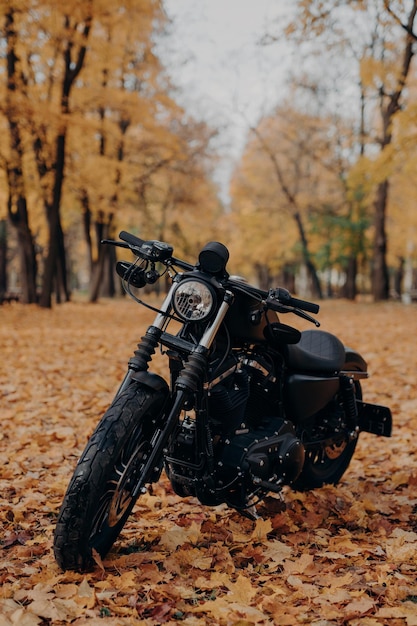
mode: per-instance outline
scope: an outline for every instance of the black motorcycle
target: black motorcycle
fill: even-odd
[[[60,510],[54,536],[54,554],[62,569],[85,570],[93,566],[95,553],[103,557],[115,542],[140,495],[165,472],[176,494],[182,497],[194,496],[204,505],[215,506],[223,503],[255,519],[256,507],[269,492],[280,493],[285,484],[297,490],[307,490],[339,481],[349,465],[361,431],[390,437],[392,420],[389,408],[363,402],[360,380],[367,377],[367,364],[360,354],[347,347],[334,335],[320,330],[302,331],[280,322],[278,315],[291,312],[320,326],[309,313],[317,314],[320,306],[294,297],[284,288],[261,290],[226,272],[229,251],[222,243],[210,242],[201,251],[195,266],[174,257],[171,245],[157,241],[144,241],[129,233],[120,232],[120,242],[102,242],[130,249],[136,257],[135,263],[119,261],[116,268],[128,295],[156,312],[153,324],[147,329],[129,363],[128,372],[114,400],[96,428],[75,468]],[[163,277],[172,283],[160,308],[155,308],[139,299],[137,291]],[[169,382],[148,368],[158,346],[169,362]]]

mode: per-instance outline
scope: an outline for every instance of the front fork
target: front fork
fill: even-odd
[[[157,430],[152,440],[152,449],[141,474],[145,477],[158,474],[162,470],[161,461],[170,437],[178,422],[178,416],[189,397],[200,389],[204,378],[207,365],[207,355],[227,312],[233,301],[233,293],[226,291],[221,305],[213,321],[207,329],[200,341],[190,353],[181,372],[175,382],[175,391],[172,404],[167,414],[164,422]],[[122,384],[119,389],[117,395],[123,392],[135,378],[135,374],[146,384],[144,374],[147,370],[150,362],[157,346],[163,335],[163,329],[171,309],[172,292],[176,285],[172,285],[160,311],[155,319],[154,324],[150,326],[139,344],[134,356],[129,362],[129,369]],[[140,481],[133,492],[133,498],[137,497],[144,489],[143,481]]]
[[[171,311],[172,294],[175,288],[175,282],[171,287],[152,325],[148,328],[132,358],[129,361],[128,370],[116,394],[116,397],[123,393],[130,384],[132,379],[132,374],[136,372],[148,370],[149,364],[160,340],[167,317]]]

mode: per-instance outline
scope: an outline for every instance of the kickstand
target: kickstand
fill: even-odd
[[[250,505],[252,506],[247,507],[238,511],[245,517],[251,520],[251,521],[255,521],[261,517],[258,513],[255,505]]]

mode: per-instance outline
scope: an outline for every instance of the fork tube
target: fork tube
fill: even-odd
[[[147,364],[150,359],[159,340],[167,316],[171,311],[172,293],[175,287],[175,282],[171,286],[158,314],[155,317],[153,325],[149,326],[145,335],[138,344],[138,348],[135,352],[135,356],[129,361],[129,368],[116,394],[117,398],[130,384],[132,371],[136,371],[147,368]]]
[[[171,286],[163,303],[160,309],[160,311],[157,315],[154,321],[153,326],[159,329],[162,329],[164,324],[166,320],[167,315],[171,312],[172,308],[172,295],[176,285],[175,281]]]
[[[187,396],[185,392],[181,390],[178,391],[173,405],[162,427],[155,432],[151,444],[152,448],[146,461],[145,465],[142,469],[140,479],[133,490],[132,497],[134,500],[144,489],[145,483],[150,482],[150,477],[152,473],[160,473],[162,469],[162,465],[164,453],[164,449],[168,441],[170,436],[178,422],[178,416],[181,411]]]
[[[220,307],[215,319],[213,323],[206,331],[198,344],[208,349],[211,345],[213,341],[217,334],[219,328],[225,317],[227,312],[232,304],[234,296],[232,292],[226,291],[224,295],[224,299]]]

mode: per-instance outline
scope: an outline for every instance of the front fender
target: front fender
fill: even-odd
[[[167,383],[163,377],[157,374],[147,371],[139,371],[131,373],[130,378],[136,382],[138,382],[154,391],[168,395],[169,393],[169,387]]]

